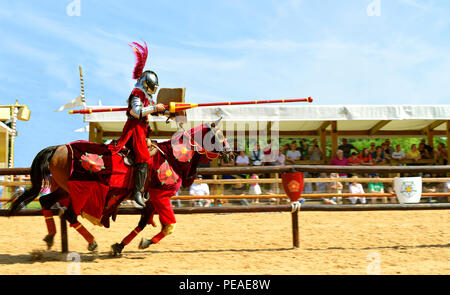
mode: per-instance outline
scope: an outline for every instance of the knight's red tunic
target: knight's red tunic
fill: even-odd
[[[146,116],[141,119],[137,119],[131,116],[127,111],[128,119],[123,129],[122,134],[117,143],[117,145],[109,145],[109,149],[110,149],[113,155],[119,152],[132,137],[133,150],[135,154],[135,162],[136,164],[145,162],[149,163],[150,159],[150,155],[147,146],[146,139],[151,131],[151,130],[148,124],[148,116]],[[135,87],[130,96],[129,101],[131,102],[133,96],[139,97],[145,108],[151,104],[154,105],[154,101],[149,101],[143,91]]]

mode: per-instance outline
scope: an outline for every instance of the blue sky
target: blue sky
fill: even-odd
[[[186,87],[186,101],[193,102],[286,98],[313,96],[316,104],[326,105],[377,104],[448,104],[450,96],[450,2],[445,0],[379,0],[381,16],[368,16],[367,8],[374,0],[319,1],[314,0],[266,1],[171,1],[167,0],[121,1],[79,0],[80,16],[69,16],[67,6],[75,2],[67,0],[13,1],[0,0],[0,104],[13,104],[17,98],[21,104],[27,104],[32,111],[30,121],[18,123],[19,136],[15,140],[15,167],[29,167],[36,153],[44,147],[87,138],[87,133],[78,133],[73,131],[84,126],[82,117],[54,111],[80,94],[78,66],[83,66],[87,103],[95,106],[100,98],[104,105],[124,105],[134,83],[131,77],[135,58],[127,43],[144,40],[149,44],[149,58],[146,66],[158,73],[161,87]]]

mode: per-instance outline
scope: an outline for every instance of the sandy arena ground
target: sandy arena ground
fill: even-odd
[[[300,249],[292,249],[291,217],[289,213],[275,213],[184,215],[177,215],[178,223],[174,234],[145,250],[137,249],[140,238],[153,236],[159,229],[148,227],[124,250],[123,258],[112,258],[108,256],[110,244],[118,242],[136,226],[139,216],[120,216],[110,229],[99,228],[80,218],[84,225],[96,236],[100,251],[95,255],[88,252],[86,242],[73,229],[69,228],[69,250],[81,254],[80,274],[144,274],[148,275],[163,274],[193,275],[200,274],[260,274],[264,275],[341,274],[365,274],[369,273],[392,274],[450,274],[450,211],[437,211],[351,212],[300,212]],[[52,250],[44,252],[40,259],[33,261],[30,254],[34,250],[46,250],[42,239],[46,233],[43,217],[0,217],[0,226],[2,230],[0,242],[0,274],[67,274],[67,270],[76,270],[66,256],[59,253],[61,246],[59,232]],[[60,220],[56,218],[58,230]]]

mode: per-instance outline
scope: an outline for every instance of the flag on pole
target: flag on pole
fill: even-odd
[[[89,132],[89,125],[87,125],[83,127],[78,129],[74,130],[74,132]]]
[[[54,112],[59,112],[63,110],[68,109],[74,108],[80,106],[86,107],[84,100],[82,95],[80,95],[74,99],[70,102],[62,106],[57,110]]]

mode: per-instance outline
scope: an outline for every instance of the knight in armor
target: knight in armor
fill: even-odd
[[[117,153],[125,146],[131,149],[135,157],[134,162],[135,167],[134,180],[134,185],[132,197],[138,204],[144,207],[143,195],[143,191],[148,169],[151,159],[147,144],[147,140],[151,132],[148,117],[150,115],[157,115],[164,112],[165,108],[163,104],[154,104],[153,96],[156,92],[159,85],[157,76],[155,72],[149,70],[143,71],[146,61],[148,53],[147,45],[143,46],[133,41],[131,46],[135,53],[137,60],[133,74],[133,79],[138,80],[129,97],[128,102],[127,121],[123,129],[122,135],[115,146],[111,146],[112,154]]]

